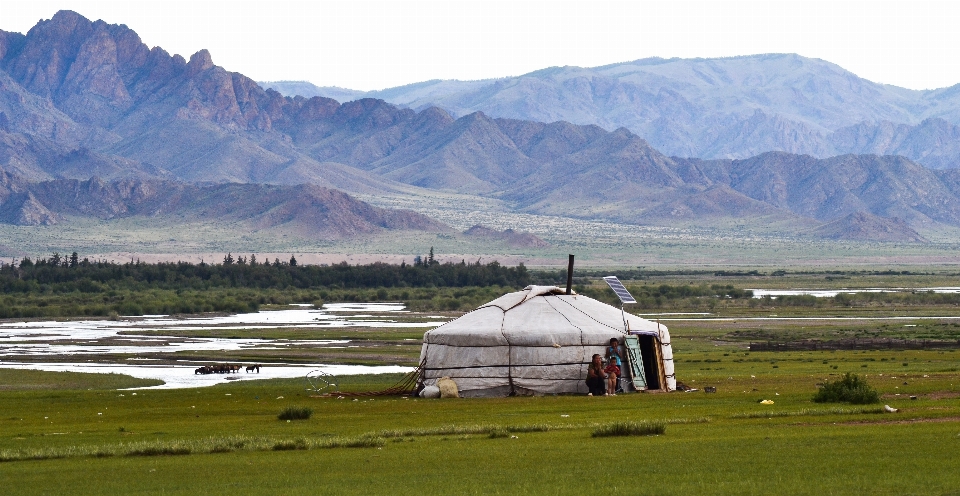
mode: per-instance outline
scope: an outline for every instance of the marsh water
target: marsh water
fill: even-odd
[[[426,317],[427,322],[399,322],[396,318],[408,313],[400,303],[336,303],[317,309],[310,305],[293,305],[288,309],[229,315],[179,318],[162,315],[122,318],[115,320],[39,321],[9,322],[0,324],[0,368],[9,368],[100,373],[120,373],[140,378],[162,380],[165,384],[155,388],[175,388],[208,386],[232,380],[303,377],[309,372],[319,370],[332,375],[407,372],[413,368],[398,366],[382,366],[269,363],[257,373],[195,375],[194,370],[200,364],[183,359],[179,363],[142,357],[154,353],[173,353],[189,351],[219,352],[250,349],[263,350],[308,346],[351,347],[350,339],[320,340],[261,338],[184,337],[173,331],[299,329],[402,328],[429,328],[443,323],[446,319]],[[85,360],[69,360],[73,355]]]
[[[761,298],[768,296],[775,298],[779,296],[798,296],[805,295],[817,297],[834,297],[840,294],[873,293],[908,292],[923,293],[927,292],[938,293],[960,293],[960,287],[931,287],[929,288],[871,288],[837,289],[824,290],[818,289],[796,289],[778,290],[756,289],[747,289],[753,292],[754,298]]]

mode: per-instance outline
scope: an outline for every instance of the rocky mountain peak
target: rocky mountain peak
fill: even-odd
[[[189,75],[194,75],[214,67],[211,54],[207,49],[202,49],[192,55],[187,65],[187,70]]]

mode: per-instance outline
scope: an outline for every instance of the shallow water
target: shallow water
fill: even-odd
[[[243,368],[239,373],[198,375],[194,373],[196,366],[190,365],[109,364],[99,363],[7,363],[0,363],[0,368],[38,370],[60,372],[66,371],[88,373],[117,373],[144,379],[159,379],[165,381],[163,385],[130,389],[172,389],[202,387],[245,380],[305,377],[310,371],[319,370],[331,376],[392,373],[407,373],[413,371],[413,367],[388,366],[333,365],[313,364],[304,365],[274,364],[260,367],[260,373],[246,373]]]
[[[281,349],[291,346],[343,347],[349,345],[349,340],[314,340],[202,338],[156,335],[156,331],[269,329],[338,328],[426,328],[438,326],[444,322],[409,323],[392,320],[389,315],[407,313],[401,303],[339,303],[324,305],[320,310],[306,304],[292,305],[293,309],[207,317],[178,318],[162,315],[123,318],[117,321],[99,320],[15,322],[0,323],[0,367],[8,368],[105,373],[121,373],[140,378],[155,378],[167,382],[161,388],[199,387],[227,382],[229,376],[241,380],[286,377],[301,377],[312,370],[320,369],[332,374],[366,374],[408,372],[413,368],[396,366],[380,367],[314,364],[310,365],[269,365],[261,368],[261,374],[223,374],[193,375],[196,364],[172,365],[150,365],[150,359],[132,357],[127,359],[130,363],[64,363],[53,358],[75,355],[131,355],[193,351],[231,351],[247,349]],[[31,356],[31,362],[9,362],[2,358]],[[135,335],[138,330],[151,331],[151,335]]]
[[[754,298],[761,298],[767,296],[775,298],[779,296],[792,296],[807,295],[817,297],[834,297],[841,293],[845,294],[868,293],[901,292],[914,292],[921,293],[925,292],[942,293],[960,293],[960,287],[933,287],[929,288],[871,288],[849,289],[830,290],[810,289],[774,290],[758,289],[748,289],[754,293]]]

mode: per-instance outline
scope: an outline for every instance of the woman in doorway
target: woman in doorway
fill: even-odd
[[[602,357],[598,354],[594,354],[591,362],[588,368],[588,373],[586,383],[589,390],[588,396],[601,396],[605,394],[605,380],[607,376],[603,370],[603,364]]]

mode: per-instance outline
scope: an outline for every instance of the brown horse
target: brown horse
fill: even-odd
[[[247,366],[245,370],[247,374],[248,373],[253,372],[255,369],[256,373],[260,373],[260,365],[258,364],[254,364],[256,365],[251,365]]]

